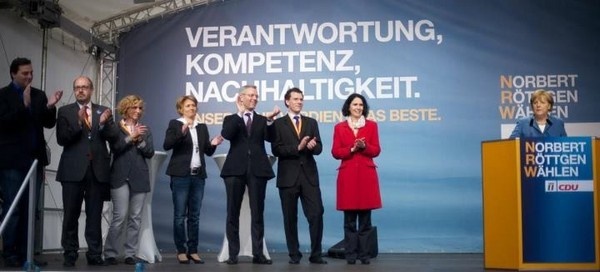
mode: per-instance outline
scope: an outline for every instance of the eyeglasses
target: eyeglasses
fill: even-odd
[[[91,86],[87,85],[83,85],[85,86],[74,86],[73,89],[77,91],[78,90],[87,90],[91,89]]]

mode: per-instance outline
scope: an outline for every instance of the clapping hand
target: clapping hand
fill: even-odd
[[[102,113],[100,117],[100,122],[99,120],[100,126],[103,126],[111,117],[112,119],[112,112],[111,110],[107,108]]]
[[[358,151],[363,150],[366,146],[365,138],[363,136],[362,138],[356,139],[354,143],[353,150],[354,151]]]
[[[136,124],[131,135],[131,136],[135,142],[137,142],[141,141],[141,136],[145,135],[147,133],[148,129],[146,125],[138,124]]]
[[[55,106],[60,100],[63,94],[63,92],[62,90],[58,90],[54,92],[54,94],[49,97],[47,104],[47,108],[51,108]]]
[[[275,105],[272,112],[266,115],[267,119],[272,121],[273,120],[274,120],[276,116],[280,114],[281,110],[280,109],[277,105]]]
[[[211,145],[215,146],[219,145],[223,142],[224,138],[220,135],[219,135],[215,137],[211,140]]]

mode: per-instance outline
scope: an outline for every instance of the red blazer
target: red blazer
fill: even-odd
[[[356,137],[346,121],[337,124],[334,128],[332,154],[335,159],[342,160],[338,169],[337,186],[337,201],[336,206],[337,210],[369,210],[381,208],[382,204],[376,167],[373,158],[378,156],[381,150],[379,143],[378,129],[377,125],[374,121],[366,120],[365,126],[359,129]],[[351,149],[354,145],[355,139],[365,137],[366,147],[364,150],[351,153]]]

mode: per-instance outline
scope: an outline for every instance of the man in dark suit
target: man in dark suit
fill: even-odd
[[[39,194],[44,175],[44,167],[50,163],[46,151],[46,144],[42,128],[53,128],[56,122],[56,111],[55,104],[62,98],[62,91],[57,91],[48,99],[44,92],[31,86],[33,78],[33,70],[31,60],[24,58],[17,58],[12,61],[10,68],[11,83],[0,90],[0,185],[2,196],[2,221],[4,221],[6,214],[13,203],[20,188],[34,160],[38,159],[36,182],[36,192]],[[22,267],[26,256],[27,238],[28,204],[36,206],[36,203],[29,203],[26,190],[10,218],[2,236],[3,240],[3,255],[6,267]]]
[[[265,149],[265,141],[272,142],[274,135],[271,124],[272,120],[280,111],[277,107],[266,117],[258,114],[254,111],[258,101],[258,94],[256,86],[246,85],[241,88],[236,100],[237,113],[225,117],[221,133],[222,137],[230,141],[230,148],[220,176],[224,178],[227,197],[226,235],[229,243],[229,257],[228,264],[237,264],[240,247],[239,230],[239,219],[241,205],[246,186],[248,187],[249,199],[251,214],[251,228],[253,263],[262,264],[272,264],[272,260],[266,259],[263,253],[264,222],[263,215],[267,181],[275,176]]]
[[[81,211],[82,202],[85,198],[85,209],[86,215],[85,238],[88,246],[87,261],[89,265],[106,265],[101,256],[102,252],[101,217],[103,206],[103,202],[109,192],[110,155],[107,149],[107,141],[111,140],[116,136],[118,131],[114,123],[111,110],[105,107],[91,103],[91,96],[93,92],[93,85],[91,79],[83,76],[75,79],[73,86],[76,102],[62,107],[58,111],[56,135],[58,144],[64,147],[60,160],[56,178],[62,185],[62,192],[64,215],[61,243],[64,250],[64,265],[68,267],[74,266],[78,256],[79,245],[78,238],[78,221]]]
[[[272,152],[278,159],[277,186],[279,190],[283,214],[285,235],[291,264],[299,264],[302,255],[299,249],[297,222],[298,204],[298,198],[301,202],[305,216],[308,222],[311,241],[311,254],[309,258],[310,263],[323,264],[328,263],[320,257],[322,253],[323,215],[324,211],[319,184],[319,178],[317,166],[314,156],[322,153],[322,146],[317,121],[312,118],[301,115],[304,95],[299,88],[290,88],[285,95],[285,103],[288,110],[287,116],[278,119],[273,123],[276,133],[276,138],[272,145]]]

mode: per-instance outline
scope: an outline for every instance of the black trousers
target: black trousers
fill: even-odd
[[[88,247],[87,258],[93,258],[100,257],[102,253],[102,244],[101,223],[103,204],[103,194],[108,184],[99,183],[96,179],[90,164],[82,181],[78,182],[62,182],[62,190],[64,217],[62,231],[61,244],[64,250],[64,256],[77,259],[76,254],[79,249],[78,228],[78,222],[81,212],[82,203],[85,199],[86,224],[85,227],[85,237]]]
[[[251,215],[251,224],[252,252],[254,257],[258,257],[263,255],[264,219],[264,203],[266,192],[267,179],[256,177],[250,173],[243,176],[224,177],[226,190],[227,202],[226,234],[229,244],[229,254],[230,258],[234,258],[238,256],[240,249],[239,224],[240,211],[246,186],[248,187],[248,192]]]
[[[298,199],[300,199],[305,216],[308,222],[311,244],[311,258],[321,258],[322,250],[323,222],[324,207],[323,207],[320,188],[311,184],[303,170],[298,177],[294,187],[279,188],[279,192],[282,208],[287,247],[290,258],[294,260],[300,260],[302,256],[299,248],[298,231]]]
[[[361,260],[367,260],[370,258],[369,249],[369,235],[372,230],[371,217],[371,210],[348,210],[344,212],[344,227],[345,255],[347,260],[356,260],[357,258]],[[358,227],[357,224],[357,219],[358,221]]]

